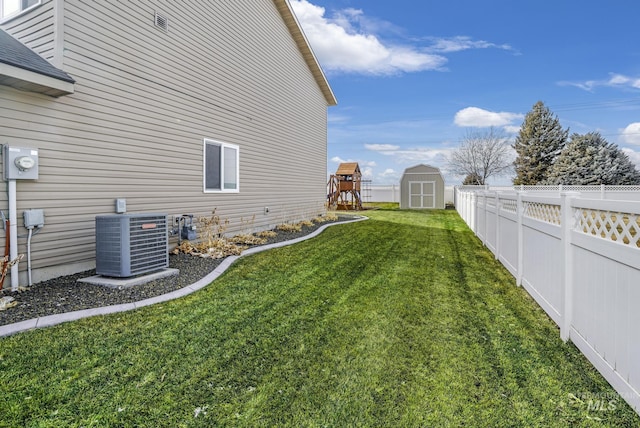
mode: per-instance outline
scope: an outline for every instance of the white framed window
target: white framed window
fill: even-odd
[[[16,16],[41,4],[43,0],[0,0],[0,22]]]
[[[204,139],[203,157],[204,161],[203,170],[204,192],[239,192],[239,147],[235,145],[229,144],[214,140],[208,139]]]

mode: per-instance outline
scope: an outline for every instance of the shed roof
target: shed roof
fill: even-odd
[[[336,175],[353,175],[357,173],[360,173],[359,164],[356,162],[348,162],[346,163],[341,163],[338,167],[337,172],[336,170]]]
[[[405,169],[404,174],[418,173],[437,174],[441,174],[439,168],[435,167],[425,164],[419,164],[412,167],[409,167]]]
[[[57,96],[73,92],[74,79],[62,70],[58,69],[35,52],[7,33],[0,29],[0,84],[26,90]]]

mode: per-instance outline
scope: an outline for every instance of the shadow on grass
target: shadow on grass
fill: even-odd
[[[185,298],[129,313],[90,319],[0,340],[0,391],[5,399],[4,419],[9,426],[39,425],[268,426],[638,426],[638,416],[620,399],[609,412],[596,412],[574,396],[616,394],[573,346],[562,343],[555,325],[472,234],[454,211],[417,212],[380,210],[367,212],[370,221],[334,226],[315,239],[243,258],[210,286]]]

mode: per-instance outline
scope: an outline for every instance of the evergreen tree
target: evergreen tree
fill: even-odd
[[[628,157],[617,145],[607,142],[598,132],[592,132],[584,135],[572,134],[570,142],[563,150],[550,170],[545,183],[550,184],[579,185],[625,185],[640,184],[640,174]]]
[[[485,184],[481,176],[474,172],[468,174],[467,175],[464,179],[462,184],[465,185],[483,185]]]
[[[526,116],[513,146],[517,153],[514,163],[516,176],[512,182],[517,185],[534,185],[542,183],[547,178],[547,172],[567,142],[568,131],[562,128],[558,119],[542,102],[538,101]]]

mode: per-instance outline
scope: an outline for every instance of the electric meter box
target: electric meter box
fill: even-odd
[[[3,176],[5,180],[22,179],[38,179],[38,149],[30,148],[13,147],[6,145],[3,148]]]

